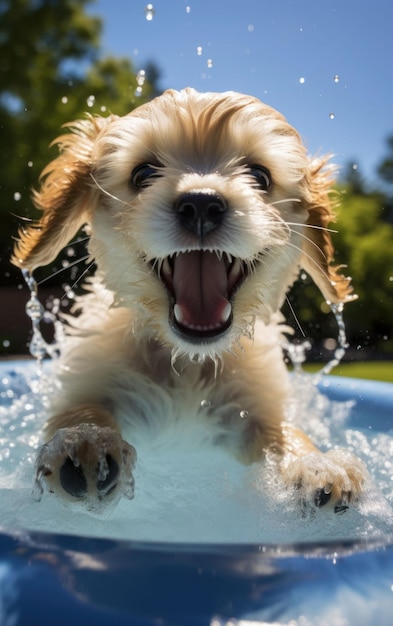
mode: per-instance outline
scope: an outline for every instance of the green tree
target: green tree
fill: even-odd
[[[393,134],[387,138],[386,142],[388,147],[388,155],[383,159],[378,167],[377,172],[383,181],[389,184],[389,185],[393,185]]]
[[[356,342],[363,347],[373,346],[383,350],[393,352],[392,319],[393,285],[393,224],[384,220],[384,210],[386,199],[382,194],[376,192],[362,195],[347,193],[342,194],[337,227],[340,233],[334,238],[339,259],[348,265],[348,272],[352,276],[354,289],[360,299],[347,307],[345,312],[352,343]]]
[[[29,197],[31,187],[37,184],[38,176],[50,158],[49,144],[59,134],[62,124],[85,115],[85,111],[105,115],[109,112],[122,115],[156,94],[158,73],[153,64],[146,68],[145,74],[138,74],[128,59],[102,58],[100,51],[101,21],[85,11],[94,0],[0,0],[0,135],[2,148],[0,152],[0,224],[0,284],[20,280],[18,272],[8,262],[12,245],[12,236],[16,234],[20,220],[15,216],[37,216]]]
[[[383,219],[386,200],[382,193],[372,192],[354,193],[352,184],[339,187],[340,197],[339,206],[337,210],[337,223],[330,226],[337,232],[332,233],[335,249],[335,263],[345,265],[343,273],[352,277],[352,286],[359,299],[346,305],[344,309],[344,315],[348,340],[351,348],[360,350],[359,355],[364,355],[364,351],[372,349],[387,353],[393,353],[392,311],[393,293],[393,224]],[[315,286],[307,276],[303,275],[297,283],[288,297],[291,307],[287,306],[286,315],[300,338],[302,333],[313,340],[318,354],[325,339],[337,336],[337,327],[334,317]],[[296,314],[297,322],[292,317]]]

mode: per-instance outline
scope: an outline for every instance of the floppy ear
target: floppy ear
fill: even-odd
[[[112,118],[89,117],[67,125],[72,131],[57,138],[52,144],[59,146],[60,154],[43,171],[40,178],[41,185],[39,190],[33,192],[34,205],[44,213],[39,222],[27,228],[21,228],[11,261],[16,266],[31,270],[49,263],[55,259],[61,250],[75,235],[82,226],[89,221],[89,217],[96,192],[90,176],[92,151],[97,136]]]
[[[319,288],[327,301],[333,304],[344,303],[358,298],[352,292],[351,279],[340,274],[341,265],[337,266],[332,265],[334,254],[334,248],[330,233],[327,229],[329,224],[335,218],[332,201],[329,195],[332,186],[331,171],[325,169],[328,158],[320,160],[310,160],[310,167],[306,182],[309,192],[309,198],[306,206],[309,216],[307,220],[301,265],[312,278]]]

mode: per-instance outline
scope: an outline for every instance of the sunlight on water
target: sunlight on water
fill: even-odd
[[[50,398],[59,391],[56,373],[59,363],[58,356],[63,340],[61,325],[52,312],[57,335],[53,344],[46,343],[40,334],[39,325],[45,313],[38,299],[36,283],[30,274],[24,273],[32,295],[26,307],[34,328],[31,350],[38,362],[2,363],[0,370],[0,470],[1,524],[10,528],[23,528],[117,538],[160,541],[264,543],[274,542],[317,541],[351,538],[380,538],[393,531],[393,463],[393,433],[376,431],[372,426],[376,416],[371,415],[358,427],[356,401],[332,402],[319,389],[329,388],[330,379],[319,374],[313,377],[303,374],[301,366],[310,344],[286,346],[296,369],[291,379],[292,392],[285,419],[303,428],[322,450],[344,446],[360,457],[368,467],[372,481],[362,500],[343,515],[336,515],[329,506],[307,511],[301,510],[294,494],[286,491],[269,463],[244,467],[222,449],[203,443],[197,418],[191,422],[191,433],[185,442],[179,435],[182,425],[174,422],[171,429],[149,435],[133,433],[131,442],[137,448],[138,460],[135,472],[136,489],[133,501],[122,499],[113,510],[104,510],[99,515],[88,512],[81,502],[65,503],[54,494],[46,493],[39,504],[32,497],[35,457],[42,442],[41,429],[46,419]],[[338,346],[330,366],[341,358],[346,342],[341,308],[334,310],[338,325]],[[200,411],[211,408],[209,400],[201,400]],[[243,409],[238,416],[244,420],[248,413]]]
[[[32,497],[35,455],[41,442],[41,429],[45,420],[49,397],[57,391],[53,370],[57,363],[48,363],[39,371],[34,363],[20,364],[16,367],[3,363],[0,375],[0,490],[2,506],[1,522],[5,527],[31,529],[139,540],[202,542],[273,542],[318,541],[348,538],[379,538],[393,530],[392,434],[353,427],[351,416],[356,409],[353,402],[332,402],[317,389],[311,377],[297,374],[293,378],[293,397],[286,417],[296,424],[302,424],[312,438],[324,449],[337,446],[347,446],[365,461],[372,477],[373,484],[361,502],[343,515],[337,515],[327,507],[307,512],[301,511],[292,495],[285,491],[267,463],[244,468],[222,450],[208,445],[176,445],[176,433],[165,432],[165,438],[152,437],[151,441],[134,436],[139,458],[135,474],[136,488],[134,501],[121,500],[113,511],[105,510],[98,516],[89,512],[79,503],[64,503],[52,494],[45,494],[39,504]],[[194,440],[198,441],[198,424]]]

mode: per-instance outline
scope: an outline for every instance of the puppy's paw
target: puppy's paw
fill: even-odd
[[[320,452],[311,452],[291,462],[283,471],[284,480],[289,485],[295,487],[303,508],[312,505],[319,507],[329,504],[334,505],[334,513],[343,513],[348,509],[350,502],[354,502],[360,497],[369,478],[364,464],[356,457],[346,450],[333,450],[324,454]]]
[[[45,487],[49,492],[53,492],[69,499],[76,499],[84,501],[92,508],[103,502],[113,503],[123,496],[132,499],[134,494],[134,480],[132,472],[136,459],[136,451],[131,445],[124,441],[118,433],[109,427],[101,427],[90,424],[83,424],[73,427],[59,429],[48,443],[42,446],[36,461],[36,475],[35,488],[33,493],[36,499],[40,499]]]

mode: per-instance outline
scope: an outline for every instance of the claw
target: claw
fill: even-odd
[[[334,513],[337,514],[342,514],[346,512],[349,508],[349,506],[345,504],[341,504],[343,503],[340,501],[338,502],[337,502],[334,508]]]
[[[315,493],[314,500],[314,504],[318,507],[324,506],[330,499],[331,495],[331,488],[329,492],[326,492],[326,489],[317,489]]]

